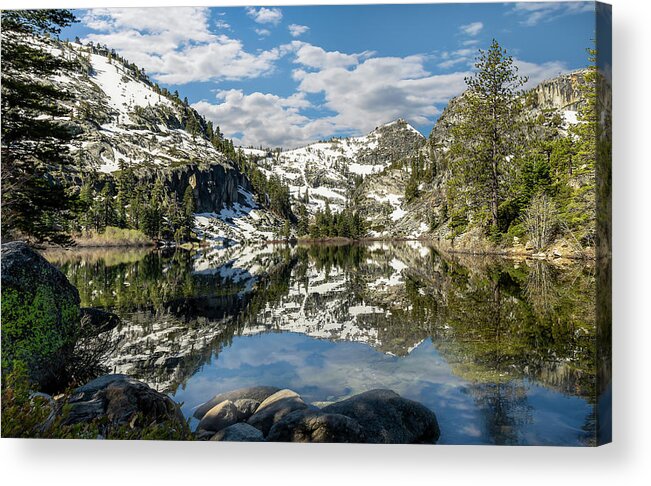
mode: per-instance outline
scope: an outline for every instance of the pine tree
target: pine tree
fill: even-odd
[[[465,80],[468,88],[460,103],[460,121],[451,128],[454,139],[451,149],[452,163],[451,197],[465,196],[465,201],[453,201],[457,206],[469,204],[472,209],[488,209],[492,233],[500,231],[500,203],[504,200],[508,185],[512,179],[514,166],[521,143],[523,130],[521,119],[522,108],[521,95],[526,78],[519,76],[512,59],[494,39],[488,51],[480,50],[476,64],[477,72]]]
[[[1,12],[2,68],[2,144],[1,148],[2,170],[2,238],[6,240],[23,237],[36,242],[47,242],[64,245],[73,243],[66,230],[75,217],[77,199],[48,174],[72,163],[67,145],[72,136],[64,124],[57,122],[55,118],[70,115],[70,110],[61,103],[70,96],[48,80],[62,69],[71,67],[70,63],[61,57],[56,57],[27,41],[30,36],[41,36],[59,33],[61,28],[69,25],[76,20],[70,10],[6,10]]]

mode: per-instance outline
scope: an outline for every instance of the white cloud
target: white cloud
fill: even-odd
[[[311,106],[303,93],[297,93],[288,97],[282,97],[272,94],[256,92],[247,95],[241,90],[232,89],[217,92],[218,103],[214,104],[207,101],[201,101],[192,105],[198,112],[219,125],[225,135],[234,139],[235,145],[271,146],[292,147],[308,143],[323,136],[331,134],[336,128],[329,120],[317,119],[313,120],[300,113],[300,110]]]
[[[482,22],[473,22],[468,24],[460,26],[460,31],[464,34],[470,36],[475,36],[480,33],[484,26]]]
[[[543,81],[557,76],[562,73],[570,71],[565,63],[558,61],[553,61],[537,64],[528,62],[515,58],[513,58],[514,63],[519,69],[518,74],[524,76],[528,77],[528,81],[525,86],[526,89],[531,89]]]
[[[541,22],[553,20],[560,17],[588,12],[594,12],[595,7],[594,2],[576,1],[569,2],[519,2],[514,5],[512,12],[522,17],[521,24],[527,26],[534,26]]]
[[[442,61],[437,65],[441,68],[446,69],[462,64],[468,66],[472,66],[477,52],[475,49],[465,48],[450,52],[445,51],[441,55]]]
[[[259,36],[263,37],[271,35],[271,31],[269,29],[261,28],[256,28],[255,31]]]
[[[294,24],[290,24],[288,27],[289,32],[292,37],[298,37],[305,33],[309,30],[309,26]]]
[[[247,16],[248,14],[256,23],[278,25],[282,19],[283,16],[281,10],[278,8],[268,8],[264,7],[257,9],[253,7],[246,7]]]
[[[227,30],[231,30],[231,28],[230,24],[225,21],[221,19],[218,19],[215,23],[215,27],[219,29]]]
[[[252,53],[245,50],[242,42],[224,35],[211,32],[209,28],[210,13],[207,8],[112,8],[88,10],[82,18],[83,24],[98,32],[87,35],[85,40],[109,46],[131,61],[144,68],[156,80],[167,83],[180,84],[196,81],[234,80],[259,77],[274,70],[276,61],[287,52],[283,47]]]
[[[459,94],[464,89],[464,76],[469,73],[459,73],[440,75],[431,75],[424,67],[425,57],[416,55],[402,58],[394,57],[369,58],[351,66],[328,66],[314,73],[299,69],[294,72],[294,77],[299,83],[299,92],[324,95],[324,107],[336,113],[328,119],[340,130],[354,130],[362,133],[370,130],[379,124],[403,117],[416,124],[427,124],[439,111],[435,105],[446,102],[452,97]]]
[[[338,51],[326,51],[320,47],[299,41],[292,41],[291,46],[296,50],[296,57],[294,62],[310,68],[322,69],[327,68],[352,66],[358,64],[360,60],[373,54],[372,52],[366,51],[361,53],[349,54],[342,53]]]

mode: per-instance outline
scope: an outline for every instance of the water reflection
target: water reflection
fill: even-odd
[[[124,322],[114,333],[122,342],[109,364],[114,371],[131,374],[183,402],[185,414],[215,393],[251,384],[266,384],[293,388],[313,402],[334,401],[371,388],[385,387],[431,406],[440,419],[443,443],[473,443],[578,445],[594,443],[596,387],[595,266],[576,262],[511,261],[463,256],[445,257],[419,242],[392,244],[235,247],[194,252],[76,252],[47,254],[80,290],[83,305],[109,307],[121,315]]]

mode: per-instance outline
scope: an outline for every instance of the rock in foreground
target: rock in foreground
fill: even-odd
[[[286,415],[272,427],[267,437],[267,441],[279,442],[338,443],[362,443],[367,442],[365,432],[356,420],[339,414],[331,414],[315,410],[299,410]]]
[[[221,430],[209,440],[214,441],[250,442],[264,442],[264,437],[261,431],[249,424],[240,422],[240,423],[235,424]]]
[[[260,397],[268,393],[273,387],[254,387],[237,390],[219,395],[206,403],[219,402],[203,415],[195,436],[198,440],[227,441],[254,441],[320,443],[387,443],[398,444],[421,443],[434,443],[438,440],[440,433],[436,415],[426,407],[414,401],[403,398],[391,390],[382,389],[372,390],[326,406],[322,409],[305,402],[300,395],[287,388],[270,394],[259,404],[255,398],[239,398],[243,396]],[[232,423],[235,416],[237,423]]]
[[[424,406],[414,401],[403,398],[391,390],[381,389],[375,389],[354,396],[348,399],[324,407],[323,412],[330,414],[341,414],[356,420],[364,430],[366,434],[366,442],[375,443],[407,444],[412,443],[433,443],[439,438],[440,432],[437,419],[434,413]]]
[[[78,291],[68,280],[66,276],[25,243],[18,241],[2,244],[1,274],[2,299],[2,362],[3,372],[10,371],[16,361],[25,364],[32,382],[38,390],[47,392],[58,391],[67,384],[67,363],[73,352],[79,329],[80,301]]]
[[[267,398],[280,390],[279,388],[270,386],[256,386],[254,387],[246,387],[216,395],[211,399],[198,407],[193,414],[195,418],[201,420],[206,413],[216,405],[226,400],[229,400],[233,402],[246,399],[254,400],[260,403],[264,401]]]
[[[167,396],[152,389],[147,385],[125,375],[113,374],[100,377],[75,390],[68,400],[69,411],[64,418],[64,425],[102,420],[107,421],[109,425],[118,426],[127,425],[131,428],[150,426],[154,424],[163,424],[173,432],[181,434],[187,431],[187,425],[178,405]]]

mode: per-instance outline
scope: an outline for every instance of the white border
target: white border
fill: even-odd
[[[649,118],[651,113],[649,98],[651,31],[649,2],[636,0],[613,0],[614,70],[614,202],[613,206],[614,250],[614,444],[596,449],[523,447],[413,446],[250,444],[6,440],[0,440],[0,479],[5,485],[80,484],[107,485],[152,484],[156,485],[221,484],[249,485],[258,484],[379,484],[410,485],[415,483],[450,485],[470,484],[575,485],[625,485],[648,484],[651,434],[649,413],[651,409],[648,350],[651,345],[649,248],[651,244],[649,195],[651,191]],[[252,5],[249,1],[194,0],[190,2],[164,0],[104,1],[81,0],[65,1],[4,0],[1,8],[83,7],[93,6]],[[258,5],[298,5],[310,2],[262,1]],[[347,1],[322,3],[372,3]]]

